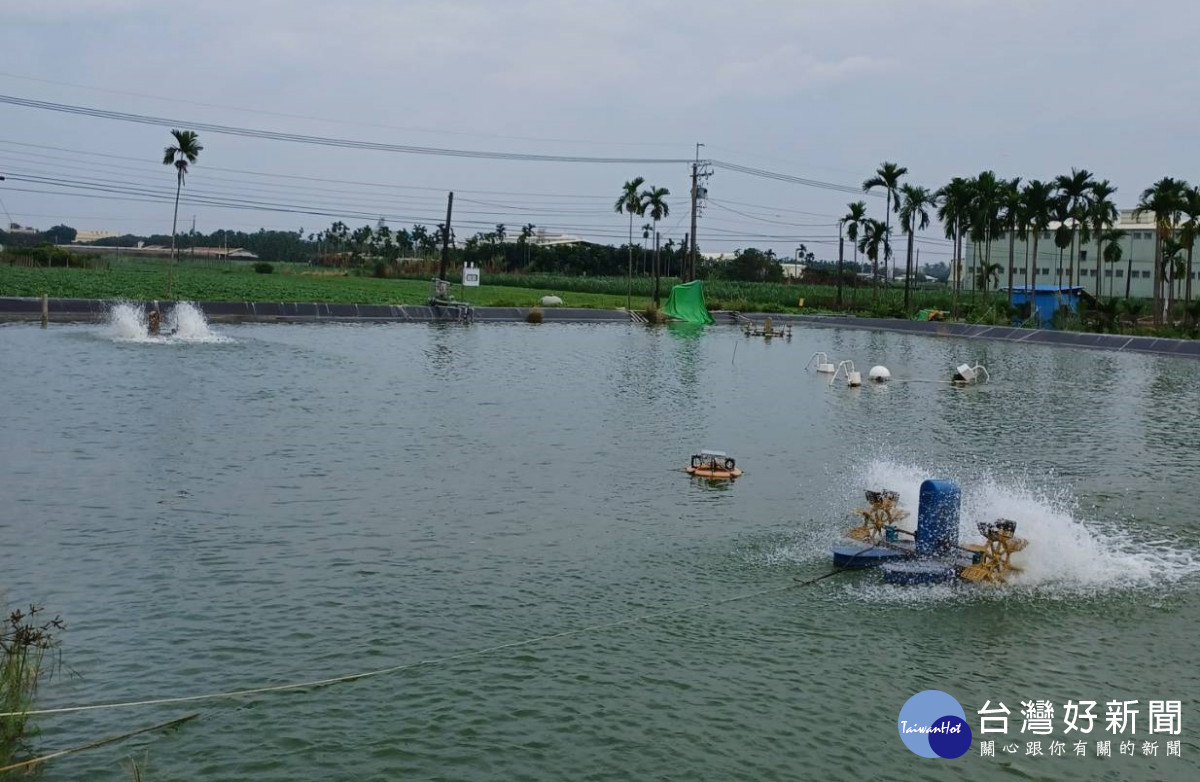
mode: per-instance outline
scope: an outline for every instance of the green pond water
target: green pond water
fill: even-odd
[[[0,460],[0,591],[9,605],[34,601],[65,618],[61,672],[39,693],[40,708],[185,696],[305,681],[431,660],[443,661],[339,685],[225,699],[42,716],[34,750],[48,752],[198,712],[190,724],[50,762],[40,780],[128,780],[127,758],[146,758],[150,780],[724,780],[1195,779],[1200,772],[1199,637],[1200,363],[1146,356],[799,326],[790,341],[749,339],[731,326],[650,329],[632,325],[205,325],[192,318],[172,339],[146,340],[126,316],[106,325],[0,326],[0,388],[5,396]],[[804,587],[796,582],[830,571],[830,552],[866,488],[895,488],[915,515],[918,485],[926,478],[952,478],[963,487],[963,542],[981,519],[1013,518],[1031,545],[1017,557],[1026,569],[1009,589],[885,587],[875,574],[841,574]],[[924,759],[906,750],[896,728],[901,706],[922,689],[945,690],[963,705],[976,741],[959,760]],[[858,365],[887,364],[896,382],[853,390],[804,369],[816,350]],[[731,486],[708,486],[683,474],[689,454],[703,447],[730,451],[747,474]],[[1060,718],[1067,699],[1100,702],[1085,758],[1078,757]],[[1105,733],[1105,701],[1139,700],[1136,735]],[[1021,734],[1021,701],[1054,703],[1054,735]],[[1149,700],[1182,701],[1180,734],[1149,734]],[[978,711],[989,700],[1012,710],[1008,734],[980,736]],[[964,389],[943,382],[965,360],[988,367],[992,383]],[[470,655],[464,653],[576,630],[566,635]],[[1112,739],[1112,758],[1094,757],[1097,739]],[[980,757],[980,738],[996,740],[996,757]],[[1050,757],[1050,740],[1067,742],[1067,757]],[[1043,757],[1025,755],[1030,740],[1044,741]],[[1120,756],[1118,743],[1133,738],[1138,754]]]

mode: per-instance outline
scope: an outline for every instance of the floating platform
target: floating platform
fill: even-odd
[[[889,543],[867,544],[860,540],[844,538],[832,547],[835,568],[862,569],[878,566],[886,562],[910,558],[916,555],[914,544]]]
[[[887,563],[881,566],[884,583],[895,585],[923,585],[952,582],[958,580],[960,566],[935,560],[906,560]]]

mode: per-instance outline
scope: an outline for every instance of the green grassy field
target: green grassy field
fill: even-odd
[[[394,279],[309,273],[309,267],[276,264],[273,274],[257,274],[249,264],[195,265],[180,263],[174,270],[174,297],[181,300],[234,301],[283,301],[374,304],[424,304],[431,292],[429,280]],[[111,264],[111,268],[77,269],[13,266],[0,263],[0,296],[48,296],[56,298],[81,298],[145,300],[164,299],[167,295],[167,270],[165,264],[145,261]],[[478,306],[536,306],[543,295],[559,295],[566,306],[615,309],[625,307],[626,295],[582,292],[551,286],[532,288],[486,284],[478,288],[452,287],[454,297]],[[634,296],[633,308],[644,309],[650,304],[647,296]]]
[[[377,304],[424,304],[431,292],[428,278],[379,278],[311,268],[301,264],[274,264],[273,274],[257,274],[249,262],[181,262],[174,267],[173,297],[180,300],[306,302]],[[0,260],[0,296],[150,300],[167,299],[167,263],[163,260],[143,259],[96,261],[96,269],[11,265]],[[543,295],[559,295],[568,307],[617,309],[625,307],[628,280],[620,277],[594,277],[547,274],[510,274],[485,273],[482,287],[467,289],[453,285],[454,297],[478,306],[536,307]],[[704,282],[706,302],[710,310],[733,310],[742,312],[815,313],[835,311],[836,293],[834,286],[709,280]],[[876,294],[867,288],[844,288],[844,311],[880,317],[905,317],[902,288],[881,289]],[[950,293],[943,287],[930,290],[914,290],[909,314],[923,307],[950,309]],[[992,306],[992,297],[964,294],[961,302],[964,318],[974,321]],[[644,277],[634,278],[632,308],[641,311],[649,307],[653,281]],[[665,302],[676,279],[666,277],[660,281],[660,299]]]

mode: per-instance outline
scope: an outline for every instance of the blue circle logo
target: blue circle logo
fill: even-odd
[[[956,699],[944,692],[936,690],[926,690],[911,697],[901,709],[898,721],[899,734],[907,748],[921,757],[951,759],[960,757],[970,749],[973,737],[963,709]]]

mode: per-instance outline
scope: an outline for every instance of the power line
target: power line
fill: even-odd
[[[213,171],[261,177],[321,183],[346,184],[355,186],[388,189],[425,191],[438,193],[439,197],[447,191],[446,187],[406,185],[330,178],[291,174],[284,174],[229,168],[204,164],[202,168],[206,172]],[[0,139],[0,144],[5,144],[70,153],[72,157],[67,158],[45,155],[40,157],[70,161],[77,167],[80,155],[136,162],[155,170],[162,170],[160,166],[141,157],[117,155]],[[464,188],[455,188],[455,192],[489,195],[509,195],[533,198],[560,199],[600,200],[611,204],[611,197],[606,195],[553,193],[518,191],[476,190]]]
[[[524,162],[546,162],[592,164],[634,164],[641,165],[684,164],[692,161],[681,158],[650,158],[559,155],[469,150],[394,144],[280,132],[166,118],[29,99],[16,96],[0,95],[0,103],[23,107],[97,118],[163,127],[183,127],[212,133],[316,145],[397,153]]]
[[[726,161],[711,160],[713,166],[738,173],[817,188],[880,198],[884,195],[873,192],[864,193],[860,187],[827,182],[750,167]]]
[[[565,143],[610,146],[651,147],[681,147],[678,143],[662,142],[605,141],[582,139],[567,139],[548,137],[533,137],[389,125],[381,123],[373,123],[310,115],[270,111],[196,101],[173,97],[121,90],[117,90],[5,72],[0,72],[0,77],[10,78],[111,94],[129,96],[206,108],[213,108],[267,116],[315,121],[352,126],[371,127],[389,130],[416,133],[460,136],[546,143]]]

